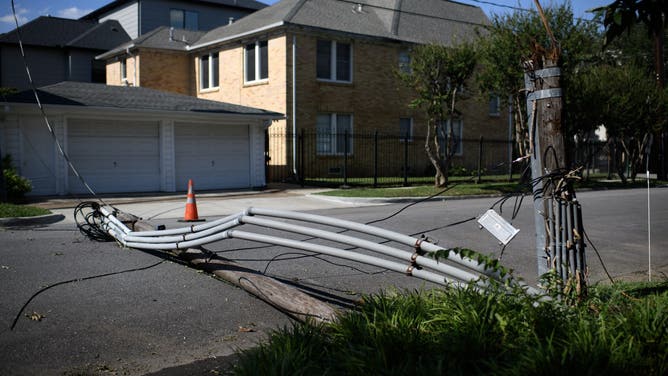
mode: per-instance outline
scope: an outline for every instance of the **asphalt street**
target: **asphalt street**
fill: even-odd
[[[114,242],[101,243],[88,240],[79,233],[71,220],[70,209],[62,209],[69,217],[56,224],[35,228],[0,228],[0,375],[115,374],[208,374],[212,370],[222,372],[220,359],[225,359],[236,350],[254,346],[273,330],[292,323],[289,317],[240,289],[156,254],[121,248]],[[328,257],[305,257],[304,253],[278,247],[264,247],[240,240],[226,240],[212,244],[207,248],[243,265],[311,291],[344,309],[364,293],[434,287],[430,284],[404,275]],[[479,229],[475,220],[452,226],[447,225],[478,216],[486,211],[498,198],[480,198],[462,200],[436,200],[413,205],[393,216],[374,225],[407,234],[424,234],[444,247],[467,247],[495,256],[531,284],[536,282],[536,256],[534,248],[532,205],[526,198],[513,224],[521,233],[503,250],[489,233]],[[641,280],[648,278],[647,190],[579,192],[587,232],[613,278]],[[241,197],[197,197],[200,214],[210,219],[237,212],[248,206],[264,206],[310,212],[360,222],[367,222],[387,217],[406,207],[407,203],[378,204],[365,201],[334,201],[285,192]],[[653,278],[666,278],[668,265],[668,188],[651,189],[652,255]],[[159,200],[148,202],[137,201],[118,206],[153,222],[175,228],[183,209],[183,200]],[[591,284],[607,278],[593,248],[588,245],[587,254]],[[504,203],[502,214],[509,219],[515,200]],[[21,309],[27,303],[14,328],[10,328]],[[205,363],[192,369],[193,362]]]

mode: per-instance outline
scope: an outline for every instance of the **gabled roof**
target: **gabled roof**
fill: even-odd
[[[41,16],[19,27],[23,44],[28,45],[46,47],[71,47],[91,49],[107,50],[131,39],[121,25],[113,19],[100,24],[93,22],[46,16]],[[0,43],[18,43],[17,29],[0,35]]]
[[[160,91],[141,87],[111,86],[102,84],[67,81],[37,89],[42,104],[53,105],[105,108],[123,110],[137,110],[188,113],[206,113],[244,115],[274,119],[283,118],[282,114],[255,108],[208,100],[200,99],[190,96]],[[30,89],[6,97],[6,103],[36,103],[34,94]]]
[[[274,5],[251,14],[230,25],[225,25],[210,31],[193,45],[192,49],[205,47],[262,31],[289,25],[313,28],[414,43],[435,43],[450,45],[459,40],[467,40],[471,38],[476,27],[487,25],[489,21],[481,9],[477,7],[446,0],[282,0]]]
[[[119,46],[115,45],[113,49],[98,56],[97,59],[106,59],[121,53],[128,49],[143,48],[148,48],[178,51],[186,51],[188,46],[205,34],[205,31],[194,31],[182,29],[172,29],[167,26],[161,26],[133,40]]]
[[[218,6],[226,6],[251,10],[258,10],[267,7],[267,4],[253,0],[190,0],[188,2],[208,4]],[[115,0],[104,6],[95,10],[79,19],[84,20],[95,20],[99,17],[111,11],[115,8],[120,7],[128,3],[135,2],[139,0]]]

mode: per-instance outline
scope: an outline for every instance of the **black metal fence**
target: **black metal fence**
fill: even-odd
[[[425,138],[375,132],[369,134],[349,133],[324,135],[311,131],[300,131],[296,137],[288,133],[274,131],[267,134],[267,178],[270,183],[284,181],[312,185],[341,186],[391,186],[432,183],[435,171],[425,152]],[[482,180],[491,178],[509,180],[516,178],[526,164],[512,162],[519,158],[514,142],[507,140],[493,140],[480,137],[476,139],[463,139],[454,141],[456,152],[452,159],[449,176],[473,176]],[[607,150],[604,143],[588,143],[579,146],[574,154],[575,162],[586,167],[587,173],[607,173],[610,167],[606,156]],[[297,159],[291,158],[294,150]],[[440,144],[445,145],[445,139]]]

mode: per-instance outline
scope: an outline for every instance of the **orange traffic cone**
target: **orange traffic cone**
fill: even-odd
[[[204,221],[204,219],[199,219],[197,209],[195,196],[193,190],[193,184],[192,179],[189,179],[188,184],[188,188],[186,204],[184,219],[178,221],[185,222],[189,222]]]

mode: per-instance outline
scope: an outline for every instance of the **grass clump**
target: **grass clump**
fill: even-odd
[[[0,202],[0,218],[25,217],[29,217],[48,214],[50,213],[50,211],[42,208],[32,206],[11,204],[9,203]]]
[[[336,323],[319,326],[299,324],[276,331],[266,343],[241,353],[239,362],[234,371],[237,375],[345,375],[349,374],[398,375],[474,374],[479,375],[561,375],[565,374],[612,375],[663,375],[668,373],[668,282],[650,285],[626,284],[609,287],[597,286],[590,289],[590,297],[572,307],[556,301],[539,302],[533,297],[521,294],[511,295],[501,290],[482,294],[471,288],[379,294],[366,297],[358,311],[345,313]]]

